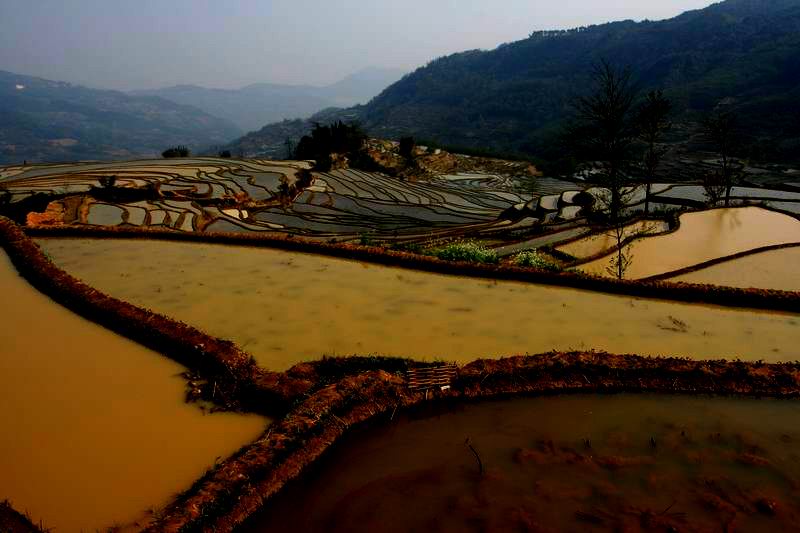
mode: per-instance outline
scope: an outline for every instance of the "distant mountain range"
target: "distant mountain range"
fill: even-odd
[[[71,161],[85,159],[121,159],[159,154],[167,147],[180,144],[196,148],[222,144],[241,134],[241,130],[229,121],[212,116],[194,107],[182,105],[153,96],[133,96],[117,91],[99,90],[0,71],[0,163]]]
[[[257,84],[237,90],[221,90],[184,86],[152,91],[123,92],[93,89],[65,83],[0,71],[0,164],[68,161],[92,159],[122,159],[157,155],[170,146],[186,145],[197,152],[228,143],[249,129],[286,117],[306,117],[330,106],[345,106],[369,100],[402,75],[400,71],[372,68],[363,70],[329,86],[322,87]]]
[[[392,69],[367,68],[349,76],[334,84],[321,87],[302,85],[285,85],[261,83],[247,86],[240,89],[213,89],[189,85],[180,85],[162,89],[134,91],[130,93],[137,96],[157,96],[179,104],[194,106],[210,114],[230,120],[244,131],[256,130],[268,123],[288,119],[305,118],[321,110],[332,107],[343,107],[366,103],[387,87],[401,78],[404,72]]]
[[[391,138],[408,135],[449,145],[480,148],[550,157],[558,155],[553,139],[570,111],[569,100],[589,87],[591,67],[604,57],[619,66],[630,66],[641,89],[664,88],[676,107],[675,120],[685,125],[694,123],[706,112],[721,104],[738,112],[754,150],[769,152],[769,157],[800,158],[800,0],[729,0],[667,20],[635,22],[623,21],[565,31],[535,32],[527,39],[503,45],[491,51],[474,50],[439,58],[401,79],[365,105],[337,111],[329,110],[308,120],[271,124],[234,142],[230,148],[246,153],[284,154],[283,141],[306,134],[314,121],[358,119],[374,137]]]

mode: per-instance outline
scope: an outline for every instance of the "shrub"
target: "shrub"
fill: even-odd
[[[116,175],[111,175],[109,176],[101,176],[98,180],[100,185],[104,188],[110,189],[115,187],[116,181]]]
[[[370,234],[366,233],[361,233],[359,243],[363,246],[373,246],[374,242]]]
[[[232,156],[230,150],[223,150],[218,153],[218,157],[221,158],[231,158]]]
[[[531,251],[524,251],[518,254],[514,258],[515,265],[522,267],[529,267],[554,272],[558,272],[564,269],[554,261],[535,250]]]
[[[433,254],[440,259],[450,261],[459,261],[488,263],[497,263],[499,259],[496,252],[472,241],[463,241],[449,244],[436,250]]]
[[[401,137],[399,143],[399,152],[402,158],[411,159],[413,156],[414,149],[416,145],[415,141],[413,137]]]

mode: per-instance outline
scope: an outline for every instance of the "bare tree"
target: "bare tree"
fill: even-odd
[[[633,258],[623,245],[626,235],[625,210],[635,190],[628,186],[630,169],[634,158],[633,148],[639,134],[637,115],[634,105],[637,97],[637,91],[631,80],[632,75],[630,69],[619,69],[604,60],[595,66],[592,75],[593,91],[589,95],[576,98],[572,104],[576,115],[567,129],[565,139],[572,147],[578,159],[593,167],[607,192],[598,196],[599,212],[609,229],[609,233],[616,241],[616,254],[609,269],[609,275],[622,279]]]
[[[599,166],[601,182],[611,192],[608,213],[612,222],[622,215],[622,192],[628,180],[628,172],[632,159],[632,148],[637,135],[637,130],[634,112],[634,102],[637,96],[637,92],[632,83],[630,69],[618,69],[604,60],[595,66],[592,75],[593,93],[577,98],[571,103],[575,113],[574,121],[567,127],[567,139],[572,145],[579,160]]]
[[[729,206],[731,190],[741,174],[742,166],[740,162],[732,156],[740,144],[740,135],[737,117],[731,111],[717,110],[708,115],[703,124],[703,131],[707,139],[715,148],[719,156],[719,177],[725,189],[725,206]]]
[[[608,274],[619,279],[623,279],[628,268],[631,264],[633,260],[633,255],[630,249],[624,245],[625,237],[625,226],[621,224],[617,224],[611,228],[610,233],[615,240],[616,253],[612,256],[609,266],[605,269]]]
[[[723,197],[725,196],[727,187],[722,171],[718,170],[712,170],[703,174],[702,181],[706,196],[708,199],[708,203],[712,206],[716,206]]]
[[[646,228],[639,231],[629,228],[625,215],[625,207],[630,204],[635,192],[634,187],[620,187],[617,199],[620,208],[614,216],[612,205],[613,200],[611,190],[604,194],[598,194],[596,200],[600,211],[608,213],[606,223],[607,227],[605,234],[612,238],[614,242],[615,252],[606,271],[609,275],[618,279],[624,279],[626,272],[633,260],[633,255],[630,247],[625,245],[625,242],[639,234],[649,232]]]
[[[655,174],[666,151],[660,144],[665,133],[671,129],[672,125],[669,119],[672,109],[672,104],[663,94],[661,90],[649,92],[637,110],[636,119],[638,130],[638,137],[641,142],[645,143],[646,147],[642,162],[645,173],[646,188],[645,199],[645,214],[649,213],[649,202],[651,186],[655,179]]]

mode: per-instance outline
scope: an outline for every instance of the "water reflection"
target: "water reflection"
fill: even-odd
[[[443,359],[467,362],[479,358],[587,347],[621,353],[776,360],[800,358],[796,341],[800,331],[787,322],[787,315],[637,299],[562,288],[446,276],[375,266],[365,270],[359,263],[332,258],[265,249],[151,241],[111,240],[40,240],[44,248],[58,264],[104,292],[175,317],[221,337],[244,344],[264,367],[278,370],[328,354],[376,353],[422,359]],[[660,328],[670,316],[688,325],[684,332]],[[273,282],[247,276],[256,266],[271,275]],[[176,288],[188,280],[195,287],[189,295]],[[162,293],[153,292],[154,280],[158,280]],[[287,347],[278,353],[269,348],[275,345]],[[470,313],[446,310],[474,309]],[[293,267],[284,265],[291,256]],[[317,272],[323,265],[327,267],[324,274]],[[90,249],[94,256],[82,255]],[[130,275],[120,279],[120,271]]]

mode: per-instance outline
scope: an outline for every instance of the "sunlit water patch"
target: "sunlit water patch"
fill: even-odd
[[[431,360],[440,359],[468,362],[477,358],[573,349],[598,349],[621,353],[777,360],[799,360],[800,316],[729,309],[608,295],[594,292],[519,283],[446,276],[311,255],[256,248],[156,241],[40,239],[39,243],[58,265],[104,292],[195,325],[214,335],[236,341],[265,367],[281,371],[298,362],[316,359],[324,355],[381,354]]]
[[[749,250],[772,245],[800,242],[800,221],[790,216],[756,207],[747,207],[710,210],[680,215],[680,230],[667,235],[645,238],[626,246],[626,253],[631,254],[632,260],[625,274],[625,278],[638,279],[673,271]],[[606,275],[614,255],[579,266],[581,270],[594,274]]]
[[[799,247],[767,251],[728,261],[674,278],[672,280],[694,283],[714,284],[745,288],[755,288],[800,291],[800,245]]]
[[[146,510],[166,505],[175,494],[186,488],[219,458],[224,458],[262,433],[268,421],[262,417],[227,414],[205,415],[197,406],[184,403],[185,381],[178,375],[185,370],[180,365],[70,313],[28,285],[15,271],[5,253],[0,252],[0,282],[6,303],[0,309],[0,417],[0,500],[9,499],[17,509],[27,511],[35,521],[61,532],[103,530],[110,526],[128,523],[146,515]]]

